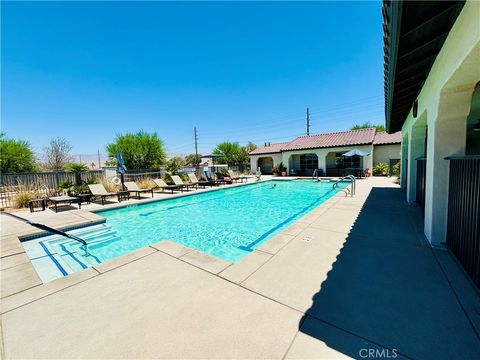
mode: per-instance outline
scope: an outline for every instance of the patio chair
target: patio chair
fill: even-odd
[[[94,198],[101,198],[102,205],[104,205],[106,197],[118,196],[116,197],[120,200],[119,193],[123,193],[121,192],[108,192],[103,185],[104,184],[89,184],[87,185]]]
[[[207,182],[209,182],[216,186],[217,186],[223,182],[220,180],[215,180],[213,179],[210,171],[208,170],[203,172],[203,175]]]
[[[215,174],[218,181],[220,181],[225,184],[232,184],[233,182],[231,178],[229,177],[224,176],[222,173],[218,172],[215,173]]]
[[[164,180],[159,178],[155,179],[153,179],[153,181],[156,185],[158,188],[162,189],[162,193],[163,191],[164,193],[165,189],[170,190],[173,195],[173,193],[175,190],[179,190],[183,192],[183,190],[184,186],[174,185],[170,185],[166,184]]]
[[[204,188],[207,186],[214,186],[215,184],[214,182],[210,182],[205,180],[199,180],[195,174],[193,173],[189,173],[188,175],[191,186],[192,185],[197,184],[195,185],[200,186]]]
[[[188,192],[190,187],[197,189],[198,189],[198,185],[196,184],[186,183],[177,175],[171,175],[171,177],[175,185],[182,186],[184,186]]]
[[[153,188],[147,189],[143,189],[139,188],[137,184],[135,182],[131,181],[132,182],[124,182],[124,186],[126,187],[127,191],[135,193],[137,198],[140,199],[140,194],[145,193],[151,193],[151,197],[153,198]]]
[[[230,176],[230,178],[236,182],[238,182],[240,180],[242,183],[244,179],[245,180],[248,181],[248,177],[244,176],[240,176],[236,175],[235,174],[232,170],[228,170],[228,172]]]

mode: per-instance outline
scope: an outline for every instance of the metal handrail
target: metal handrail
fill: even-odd
[[[347,175],[338,180],[332,184],[332,188],[335,189],[339,183],[345,180],[350,180],[350,181],[352,184],[352,191],[350,191],[350,195],[353,197],[354,194],[355,196],[356,186],[356,178],[352,175]]]
[[[320,181],[319,180],[319,173],[318,169],[315,169],[312,175],[312,180]]]
[[[2,211],[1,213],[12,217],[16,219],[26,223],[32,226],[46,231],[66,237],[76,241],[79,242],[85,246],[85,251],[87,247],[87,245],[86,241],[74,235],[69,234],[65,232],[49,226],[44,224],[36,223],[16,215],[6,212]]]

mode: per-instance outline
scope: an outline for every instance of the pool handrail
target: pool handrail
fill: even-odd
[[[350,181],[352,183],[351,187],[352,189],[350,192],[350,196],[352,197],[355,195],[356,179],[353,175],[347,175],[336,181],[332,186],[333,189],[335,189],[339,183],[346,180],[346,181]]]
[[[69,234],[65,232],[49,226],[44,224],[37,223],[13,214],[3,211],[1,212],[2,214],[8,215],[16,219],[26,223],[34,227],[59,235],[69,238],[78,242],[79,242],[85,246],[86,249],[87,245],[86,241],[74,235]]]

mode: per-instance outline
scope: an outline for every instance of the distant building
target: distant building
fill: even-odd
[[[327,176],[337,176],[358,171],[371,170],[373,166],[380,162],[384,162],[392,166],[400,160],[401,142],[401,133],[389,134],[382,132],[377,132],[375,128],[363,129],[298,137],[290,142],[271,144],[257,148],[249,154],[252,169],[260,168],[262,174],[271,174],[273,167],[281,162],[287,169],[287,175],[298,175],[311,176],[316,168]],[[370,154],[364,157],[356,156],[348,158],[341,155],[356,148]]]

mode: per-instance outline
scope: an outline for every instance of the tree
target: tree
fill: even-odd
[[[150,134],[142,130],[136,133],[117,134],[113,143],[107,144],[106,149],[110,158],[115,158],[116,156],[117,150],[120,150],[123,156],[127,169],[142,169],[157,168],[163,164],[164,164],[166,157],[163,141],[159,138],[156,132]]]
[[[215,154],[223,154],[224,156],[217,158],[216,161],[218,163],[226,163],[230,165],[237,163],[240,146],[238,142],[230,142],[226,141],[217,145],[213,152]]]
[[[382,125],[373,125],[369,122],[366,122],[362,124],[358,124],[351,127],[351,130],[357,130],[365,128],[374,128],[378,131],[376,132],[385,132],[386,130],[384,126]]]
[[[65,139],[58,137],[50,140],[49,146],[44,148],[45,154],[45,167],[54,171],[58,171],[63,170],[65,166],[69,163],[73,161],[73,157],[70,154],[72,147]]]
[[[237,164],[241,164],[246,165],[244,164],[249,164],[250,161],[249,157],[249,153],[257,148],[257,147],[254,143],[250,142],[248,142],[245,146],[241,146],[238,151],[236,162]]]
[[[196,166],[199,164],[200,164],[202,156],[201,154],[198,154],[197,159],[195,154],[190,154],[185,157],[185,165],[190,166]]]
[[[72,172],[73,174],[74,172],[76,185],[81,185],[82,183],[81,174],[86,172],[90,170],[88,168],[85,164],[81,163],[68,163],[65,168],[67,172]]]
[[[0,169],[2,173],[14,173],[31,172],[36,170],[36,161],[35,156],[30,144],[26,141],[6,138],[4,133],[0,133]]]
[[[175,174],[181,169],[182,169],[185,164],[185,162],[183,158],[176,156],[177,157],[173,157],[167,162],[166,166],[166,170],[171,173],[174,174]]]

